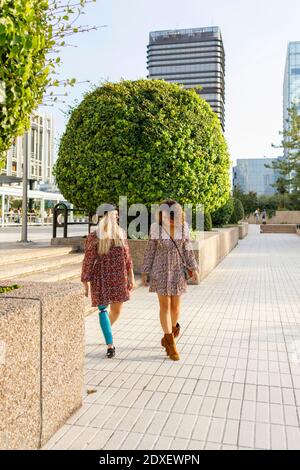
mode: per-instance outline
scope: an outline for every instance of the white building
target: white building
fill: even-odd
[[[52,173],[54,162],[54,134],[53,117],[49,115],[36,112],[32,114],[30,130],[23,135],[16,138],[12,146],[7,153],[6,165],[0,172],[0,195],[1,199],[0,214],[0,221],[2,226],[19,223],[22,221],[17,209],[20,205],[22,198],[22,187],[23,165],[24,155],[27,149],[29,192],[28,190],[29,206],[29,223],[51,223],[51,207],[57,203],[64,200],[61,194],[55,189],[54,182],[54,178]],[[45,191],[38,190],[40,185],[49,189]]]
[[[25,139],[28,138],[28,151],[29,155],[28,166],[28,177],[30,181],[35,182],[53,183],[52,171],[54,162],[54,140],[53,117],[51,116],[36,113],[31,116],[31,125],[30,129],[25,135],[17,137],[8,152],[7,157],[6,166],[0,173],[5,175],[22,178],[23,164],[23,157],[25,150]]]

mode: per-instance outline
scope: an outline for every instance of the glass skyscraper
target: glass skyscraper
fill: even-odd
[[[259,196],[275,194],[276,190],[272,185],[276,182],[279,176],[275,170],[265,167],[266,164],[269,165],[277,158],[258,158],[254,159],[238,159],[237,164],[233,169],[233,188],[235,189],[240,188],[244,193],[255,192]]]
[[[283,107],[284,129],[288,129],[288,123],[286,122],[288,118],[288,109],[295,103],[298,109],[298,113],[300,114],[300,41],[296,42],[289,42],[288,47],[286,62],[284,81],[283,100]]]
[[[219,27],[206,27],[189,29],[158,31],[150,33],[148,49],[148,78],[155,79],[163,79],[170,82],[183,84],[186,88],[202,87],[199,93],[211,106],[220,119],[223,131],[225,127],[225,55],[221,33]]]

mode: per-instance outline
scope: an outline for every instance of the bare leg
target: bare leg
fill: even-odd
[[[171,297],[158,295],[159,302],[160,306],[160,322],[163,330],[165,334],[171,334],[172,332],[171,310]]]
[[[179,321],[180,314],[181,300],[181,296],[172,296],[171,299],[171,314],[172,326],[175,327]]]
[[[110,305],[110,309],[109,316],[111,324],[112,325],[117,321],[120,315],[123,304],[122,302],[120,303],[115,303]]]

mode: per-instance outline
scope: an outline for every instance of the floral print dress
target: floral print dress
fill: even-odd
[[[82,266],[81,282],[90,282],[91,290],[92,306],[96,307],[100,305],[108,305],[114,303],[126,302],[130,297],[130,292],[128,288],[128,274],[132,268],[132,262],[128,246],[126,239],[124,239],[125,247],[112,246],[107,254],[99,256],[98,251],[98,239],[95,231],[87,236],[85,248],[85,254]]]
[[[183,271],[184,266],[192,271],[198,270],[198,265],[193,252],[192,245],[190,241],[188,225],[186,224],[182,227],[175,229],[174,240],[182,256],[180,256],[173,242],[164,231],[157,222],[151,226],[148,244],[145,252],[142,270],[143,273],[147,273],[150,277],[150,292],[154,292],[164,296],[178,296],[186,292],[187,283]],[[185,262],[183,266],[183,259]]]

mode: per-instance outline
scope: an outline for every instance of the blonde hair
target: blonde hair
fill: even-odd
[[[98,239],[98,254],[103,255],[107,254],[112,246],[125,247],[125,234],[119,225],[114,211],[110,211],[105,214],[101,219],[97,227],[96,231]]]

